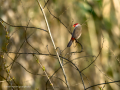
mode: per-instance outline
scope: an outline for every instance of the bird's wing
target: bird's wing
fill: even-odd
[[[78,39],[81,35],[82,31],[82,27],[81,26],[77,26],[74,30],[72,36],[73,38]]]

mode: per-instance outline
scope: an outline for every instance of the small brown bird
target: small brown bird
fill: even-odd
[[[82,32],[82,28],[80,24],[78,23],[74,24],[73,27],[75,27],[74,31],[73,31],[71,39],[68,44],[67,47],[70,47],[75,39],[77,39],[81,36]]]

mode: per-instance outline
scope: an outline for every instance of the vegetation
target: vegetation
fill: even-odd
[[[120,90],[120,28],[120,19],[119,21],[120,13],[120,0],[38,0],[0,0],[0,90],[5,90],[9,89],[18,90],[49,90],[47,89],[56,90]],[[82,34],[80,38],[73,43],[71,47],[68,48],[67,45],[71,37],[72,31],[75,29],[71,26],[75,23],[80,23],[82,26]],[[47,20],[45,20],[45,15],[46,17]]]

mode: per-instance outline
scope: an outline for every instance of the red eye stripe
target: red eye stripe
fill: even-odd
[[[72,26],[74,27],[79,24],[77,23],[76,23]]]

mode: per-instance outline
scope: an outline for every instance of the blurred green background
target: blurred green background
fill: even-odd
[[[53,38],[55,42],[56,47],[60,48],[56,50],[60,53],[60,50],[64,50],[61,55],[61,56],[66,58],[70,60],[81,70],[85,68],[98,56],[95,62],[88,68],[83,71],[83,77],[86,88],[92,85],[120,80],[120,9],[120,0],[49,0],[49,1],[44,9],[45,13],[47,17]],[[43,54],[52,54],[56,55],[55,51],[52,44],[50,37],[48,33],[42,30],[34,28],[30,28],[20,27],[14,27],[10,25],[18,26],[38,27],[47,30],[44,18],[40,9],[36,1],[37,0],[0,0],[0,53],[1,57],[0,58],[0,90],[8,90],[12,87],[6,87],[11,85],[16,86],[16,84],[19,86],[27,86],[29,87],[20,88],[20,90],[44,90],[47,88],[52,89],[52,88],[49,82],[46,87],[47,78],[44,73],[42,69],[36,61],[32,54],[23,54],[5,53],[1,52],[10,52],[29,53],[38,53],[31,47],[33,47]],[[77,70],[69,63],[64,66],[67,77],[71,90],[83,90],[83,87],[80,76]],[[45,67],[47,74],[51,76],[60,66],[58,62],[57,58],[48,55],[36,55],[41,64]],[[79,53],[69,54],[69,52],[74,52],[82,50],[80,46],[74,42],[70,48],[66,48],[67,45],[71,37],[71,34],[74,28],[71,26],[75,23],[80,23],[82,26],[82,36],[77,40],[82,44],[83,48],[83,52]],[[51,80],[56,90],[68,90],[66,86],[59,78],[65,81],[61,68],[54,76]],[[101,87],[104,90],[120,90],[120,83],[114,83],[93,87],[87,90],[100,90]],[[44,7],[46,1],[40,0],[41,5]],[[25,40],[25,36],[29,37],[27,41],[31,44],[29,45]],[[10,64],[13,62],[15,59],[12,69]],[[51,12],[55,17],[53,17],[50,13]],[[63,64],[67,61],[63,60]],[[11,25],[6,24],[5,22],[9,23]],[[9,81],[10,85],[7,85]],[[99,57],[98,55],[101,50]],[[58,19],[54,18],[57,17]],[[35,75],[40,74],[42,75]],[[9,39],[6,38],[9,37]]]

